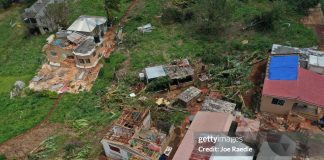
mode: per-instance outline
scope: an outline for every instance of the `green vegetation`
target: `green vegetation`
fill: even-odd
[[[0,53],[1,51],[0,60],[0,87],[1,102],[0,107],[0,143],[24,132],[30,128],[38,124],[47,114],[54,103],[52,96],[45,96],[38,97],[43,93],[29,94],[24,97],[15,99],[9,99],[9,93],[15,81],[22,80],[27,84],[37,72],[37,70],[41,65],[45,57],[42,51],[42,47],[46,42],[46,38],[50,35],[44,35],[28,37],[26,33],[25,27],[21,21],[20,16],[25,6],[17,6],[19,7],[9,8],[7,11],[0,13],[0,28],[1,32],[0,39]],[[60,110],[56,111],[52,121],[59,121],[63,123],[65,119],[63,116],[69,117],[71,114],[77,118],[83,117],[82,115],[76,116],[81,113],[85,113],[89,114],[88,118],[94,117],[101,111],[93,107],[95,103],[91,100],[99,100],[99,97],[91,93],[86,93],[75,96],[73,95],[68,95],[64,96]],[[105,16],[105,13],[103,9],[103,0],[83,0],[78,2],[78,6],[72,3],[68,4],[72,7],[70,17],[71,22],[76,19],[79,15],[98,15]],[[116,56],[112,56],[111,61],[112,63],[107,65],[104,67],[106,79],[99,79],[96,83],[94,88],[105,88],[111,80],[106,77],[113,77],[113,68],[124,59],[123,55],[118,55]],[[117,18],[121,17],[129,4],[128,0],[123,0],[120,6],[120,12],[116,13]],[[75,106],[77,106],[78,99],[88,102],[75,109],[69,110]],[[9,16],[2,17],[1,13],[5,13]],[[101,115],[107,115],[109,120],[110,114],[103,114]],[[101,118],[98,114],[97,120]],[[15,23],[17,25],[10,26]]]
[[[151,92],[153,91],[157,91],[164,90],[169,88],[169,83],[172,81],[167,77],[160,77],[162,78],[158,78],[152,81],[147,85],[146,90],[147,91]]]
[[[12,137],[22,133],[29,129],[29,128],[34,126],[38,124],[42,119],[44,119],[53,104],[53,100],[46,97],[40,97],[35,95],[21,98],[13,100],[10,100],[7,94],[2,93],[0,96],[1,105],[0,120],[0,143],[1,143]]]
[[[6,160],[6,157],[4,155],[0,155],[0,160]]]
[[[278,3],[265,0],[243,2],[236,0],[229,0],[231,11],[211,9],[206,12],[198,9],[207,4],[194,4],[195,0],[138,0],[136,7],[128,16],[129,20],[124,27],[125,39],[122,46],[114,52],[110,58],[104,62],[104,65],[91,91],[78,94],[65,94],[62,98],[57,109],[50,118],[50,122],[59,123],[70,128],[76,133],[74,137],[67,135],[59,135],[45,142],[46,151],[31,156],[47,158],[58,156],[73,159],[81,159],[97,155],[98,139],[95,139],[97,132],[118,117],[123,106],[134,107],[149,107],[153,110],[158,110],[153,101],[149,100],[142,102],[136,98],[128,97],[132,87],[139,83],[137,75],[144,67],[171,62],[172,60],[182,58],[189,58],[193,60],[201,58],[208,65],[209,71],[213,76],[214,80],[210,89],[216,89],[229,98],[238,100],[238,90],[241,94],[254,86],[247,79],[253,62],[266,58],[266,51],[275,43],[300,47],[307,47],[316,45],[317,41],[312,30],[304,27],[298,20],[303,16],[288,3],[282,3],[282,8]],[[46,115],[54,103],[55,94],[35,92],[13,100],[9,100],[9,91],[16,80],[22,80],[27,83],[35,74],[42,63],[44,57],[41,50],[47,36],[26,37],[25,30],[20,20],[20,15],[24,7],[10,9],[8,16],[0,17],[1,40],[0,45],[0,88],[0,143],[20,134],[39,123]],[[70,1],[70,14],[69,19],[70,23],[78,17],[85,14],[106,16],[104,0],[82,0],[80,1]],[[163,125],[180,124],[187,114],[182,112],[166,113],[155,112],[154,120],[165,121]],[[127,75],[116,84],[115,72],[123,66],[123,62],[129,60],[129,66],[125,70]],[[271,27],[258,30],[254,26],[244,30],[256,18],[266,24],[271,23]],[[130,2],[129,0],[121,0],[119,10],[114,11],[114,15],[120,18]],[[150,23],[155,27],[151,33],[139,33],[137,27]],[[213,16],[213,22],[203,21],[209,13]],[[140,96],[150,97],[150,93],[140,92]],[[246,110],[245,114],[252,116],[252,111]],[[216,34],[206,35],[207,30]],[[14,26],[10,25],[11,21],[18,23]],[[192,28],[196,21],[198,23],[196,28]],[[221,27],[217,27],[220,22]],[[125,54],[129,52],[129,56]]]

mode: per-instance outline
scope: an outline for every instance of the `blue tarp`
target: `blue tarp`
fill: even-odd
[[[268,79],[271,80],[297,80],[298,72],[298,65],[299,57],[296,55],[292,55],[288,56],[272,56],[270,60],[269,71],[269,75]]]

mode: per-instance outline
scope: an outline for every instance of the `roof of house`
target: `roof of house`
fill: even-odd
[[[266,77],[263,88],[263,95],[267,95],[268,96],[286,98],[291,99],[295,99],[308,104],[315,105],[320,107],[324,107],[324,76],[322,76],[318,74],[308,70],[302,68],[298,68],[298,75],[297,80],[270,80]]]
[[[279,55],[283,54],[285,55],[288,54],[295,54],[300,53],[302,52],[300,48],[293,47],[280,45],[276,44],[273,44],[272,49],[271,55],[272,54],[276,55],[281,54]]]
[[[96,44],[95,44],[94,40],[89,38],[89,39],[86,40],[81,43],[74,51],[74,53],[86,55],[88,55],[92,53],[94,52],[92,51],[95,51]]]
[[[67,37],[68,40],[76,44],[79,44],[84,41],[84,40],[88,37],[82,34],[77,32],[72,32],[74,33],[69,34]]]
[[[195,87],[191,87],[193,86],[190,87],[184,91],[179,95],[178,96],[177,98],[187,103],[188,102],[199,95],[201,92],[201,90]]]
[[[34,17],[38,15],[38,13],[42,13],[43,10],[47,8],[45,7],[50,3],[57,3],[57,2],[59,3],[63,1],[64,0],[53,0],[55,1],[49,0],[38,0],[30,7],[25,9],[25,11],[22,16],[24,17],[22,18],[36,18]]]
[[[206,133],[217,132],[227,133],[229,129],[234,118],[231,114],[227,113],[211,112],[207,112],[199,111],[196,115],[186,134],[183,139],[176,152],[173,158],[173,159],[180,160],[186,160],[190,159],[190,157],[195,146],[195,139],[196,139],[198,134],[196,133],[202,133],[202,132]]]
[[[92,16],[84,15],[80,15],[78,19],[73,22],[73,23],[67,30],[71,31],[86,32],[91,32],[95,29],[97,25],[101,25],[105,23],[106,23],[107,19],[106,17]]]
[[[145,68],[145,74],[146,72],[147,79],[152,79],[160,77],[162,77],[166,76],[166,74],[162,65],[158,66],[157,66]]]
[[[201,109],[203,111],[220,112],[231,112],[235,110],[236,104],[234,103],[229,102],[222,100],[210,97],[206,97],[206,98],[203,103]]]
[[[298,69],[298,65],[299,57],[296,55],[291,55],[289,56],[271,56],[269,64],[269,70],[268,68],[269,73],[269,77],[267,77],[271,80],[295,80],[297,79]]]
[[[324,67],[324,56],[320,56],[310,55],[309,58],[309,64],[315,66]]]

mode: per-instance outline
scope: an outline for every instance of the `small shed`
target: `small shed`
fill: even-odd
[[[166,74],[162,65],[158,66],[157,66],[145,68],[145,72],[147,83],[157,78],[164,77],[166,76]]]
[[[193,87],[191,86],[179,95],[178,96],[177,98],[179,103],[185,106],[187,106],[191,104],[199,98],[201,94],[201,90],[195,87]]]
[[[206,98],[203,103],[202,106],[201,110],[203,111],[218,112],[225,112],[230,113],[234,111],[237,104],[229,102],[223,100],[217,99],[210,97],[206,97]]]
[[[308,69],[319,74],[322,74],[323,76],[324,72],[324,56],[319,56],[311,55],[309,56]]]

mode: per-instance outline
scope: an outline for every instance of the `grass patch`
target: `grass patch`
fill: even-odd
[[[1,143],[12,137],[16,136],[24,132],[30,128],[38,124],[42,120],[43,120],[49,111],[53,104],[53,100],[46,97],[40,97],[32,96],[21,98],[15,99],[13,100],[9,99],[8,95],[2,93],[0,96],[1,105],[0,108],[1,112],[0,113],[0,143]]]
[[[22,80],[27,83],[37,73],[37,69],[41,66],[45,56],[42,52],[42,48],[49,34],[45,35],[35,36],[29,38],[25,37],[25,29],[21,20],[21,15],[25,6],[20,7],[13,7],[5,12],[7,16],[2,18],[0,22],[0,28],[1,32],[0,37],[0,68],[1,66],[0,75],[0,102],[0,143],[22,133],[36,125],[45,117],[54,103],[52,99],[45,97],[40,98],[35,95],[19,98],[13,100],[9,99],[9,92],[16,80]],[[72,95],[68,94],[64,96],[59,106],[58,110],[53,116],[52,121],[57,122],[63,122],[80,118],[85,118],[90,120],[95,123],[106,117],[112,117],[109,113],[103,112],[95,106],[100,106],[100,97],[93,93],[82,93],[79,95]],[[71,15],[71,22],[75,20],[78,16],[86,14],[88,15],[105,16],[105,12],[103,8],[103,0],[82,0],[72,6]],[[113,68],[124,59],[122,56],[112,56],[111,63],[107,63],[104,68],[106,79],[99,79],[94,86],[99,86],[105,88],[109,83],[110,78],[113,76]],[[122,0],[121,11],[115,14],[119,19],[129,4],[129,0]],[[12,27],[10,25],[11,22],[17,22],[16,26]],[[0,11],[0,18],[2,13],[5,13]]]

